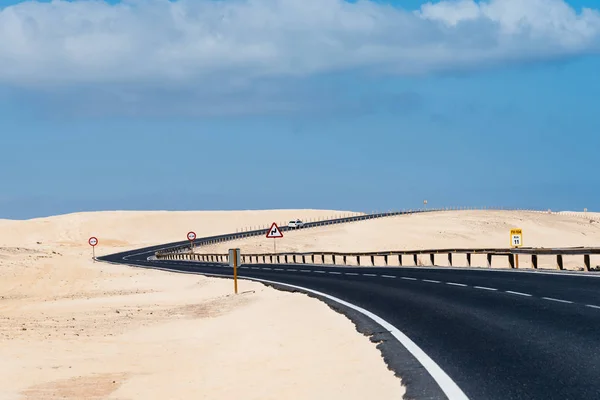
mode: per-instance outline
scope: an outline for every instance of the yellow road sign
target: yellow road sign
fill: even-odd
[[[515,248],[524,246],[523,245],[523,238],[522,229],[511,229],[510,234],[510,241],[511,247],[515,247]]]

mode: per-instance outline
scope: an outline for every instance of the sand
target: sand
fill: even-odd
[[[404,392],[401,381],[388,370],[374,344],[360,334],[349,320],[318,301],[303,295],[276,291],[254,282],[240,281],[240,295],[232,296],[232,281],[91,262],[87,238],[93,234],[99,238],[98,255],[183,239],[188,230],[195,230],[199,236],[234,231],[242,227],[265,226],[276,220],[325,218],[349,213],[310,210],[257,212],[118,212],[84,213],[24,221],[0,221],[0,399],[262,399],[363,398],[400,399]]]
[[[510,228],[522,228],[525,247],[564,247],[581,246],[600,247],[600,213],[581,213],[569,212],[548,214],[536,212],[516,211],[466,210],[462,211],[448,211],[396,216],[345,224],[285,232],[283,239],[277,239],[277,252],[307,252],[316,251],[361,252],[392,250],[412,250],[458,248],[508,248],[510,244]],[[273,251],[273,240],[260,237],[237,240],[234,245],[240,248],[242,253],[269,253]],[[583,256],[565,256],[564,260],[566,269],[583,269]],[[208,247],[200,248],[196,252],[222,253],[227,251],[231,244],[223,243]],[[548,269],[556,269],[555,257],[544,256],[539,258],[539,268]],[[493,267],[508,267],[508,260],[504,257],[499,257],[493,261]],[[520,256],[520,268],[531,268],[530,256]],[[474,256],[473,261],[483,267],[486,257]],[[600,256],[592,256],[592,266],[600,265]],[[419,256],[419,263],[429,265],[428,256]],[[456,257],[456,264],[462,258]]]

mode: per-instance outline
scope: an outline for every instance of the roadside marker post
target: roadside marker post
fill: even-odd
[[[237,269],[240,264],[241,264],[240,249],[236,248],[237,249],[230,249],[229,252],[229,266],[233,268],[234,286],[234,293],[236,294],[238,293],[237,276]]]
[[[283,238],[283,234],[275,222],[274,221],[266,235],[267,238],[273,238],[274,240],[274,254],[276,254],[276,239],[281,238]]]
[[[95,263],[95,247],[98,243],[98,239],[95,237],[90,237],[88,241],[89,245],[92,246],[93,254],[93,259]]]
[[[522,247],[523,245],[523,236],[522,229],[511,229],[510,234],[510,243],[511,247],[516,248]],[[519,266],[519,263],[518,254],[515,254],[515,266],[518,270]]]
[[[197,237],[195,232],[191,231],[187,233],[187,238],[190,242],[190,246],[192,254],[194,250],[194,241],[196,238]]]

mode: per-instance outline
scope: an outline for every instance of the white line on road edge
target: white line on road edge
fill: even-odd
[[[422,279],[422,281],[432,283],[441,283],[440,281],[434,280]]]
[[[343,274],[353,276],[357,276],[360,274],[356,273],[352,273],[348,272],[349,273],[345,273]]]
[[[449,399],[456,400],[470,400],[467,396],[449,376],[419,347],[407,336],[397,328],[385,320],[373,313],[367,310],[348,302],[327,294],[303,287],[279,282],[250,277],[240,277],[240,279],[245,279],[259,282],[275,284],[287,287],[303,290],[326,298],[353,309],[370,318],[387,330],[408,350],[427,371],[438,384],[441,389]],[[230,275],[217,274],[198,272],[184,271],[167,268],[142,266],[138,265],[126,264],[136,268],[143,268],[161,270],[179,273],[220,277],[231,278]]]
[[[543,299],[556,302],[572,304],[574,303],[571,301],[564,300],[558,299],[547,297],[542,297]]]
[[[301,290],[312,293],[336,302],[357,311],[370,318],[387,330],[410,352],[427,371],[438,384],[449,399],[456,400],[468,400],[467,396],[449,376],[419,347],[407,336],[397,328],[382,318],[371,312],[358,306],[335,297],[318,291],[299,286],[273,281],[255,278],[243,277],[245,279],[274,284]]]
[[[496,291],[499,289],[493,288],[477,286],[474,286],[474,288],[484,290],[492,291]]]
[[[467,287],[467,285],[465,284],[450,282],[446,282],[446,284],[450,285],[463,287]]]
[[[596,309],[600,309],[600,306],[593,305],[587,304],[586,307],[594,308]]]
[[[375,277],[378,275],[374,274],[363,274],[363,276]]]
[[[506,291],[506,293],[510,293],[511,294],[523,296],[530,297],[533,295],[524,293],[519,292],[511,291]]]
[[[333,272],[331,271],[327,273],[332,274],[340,275],[343,273],[339,272]]]
[[[381,277],[388,278],[396,278],[396,276],[386,275],[381,275]]]
[[[416,278],[406,277],[401,277],[401,279],[406,280],[416,281],[417,280]]]

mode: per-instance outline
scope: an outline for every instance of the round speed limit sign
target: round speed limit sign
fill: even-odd
[[[187,235],[188,240],[191,241],[195,240],[196,238],[196,233],[194,232],[189,232]]]
[[[89,238],[88,242],[90,246],[95,247],[98,243],[98,239],[96,237],[93,237]]]

